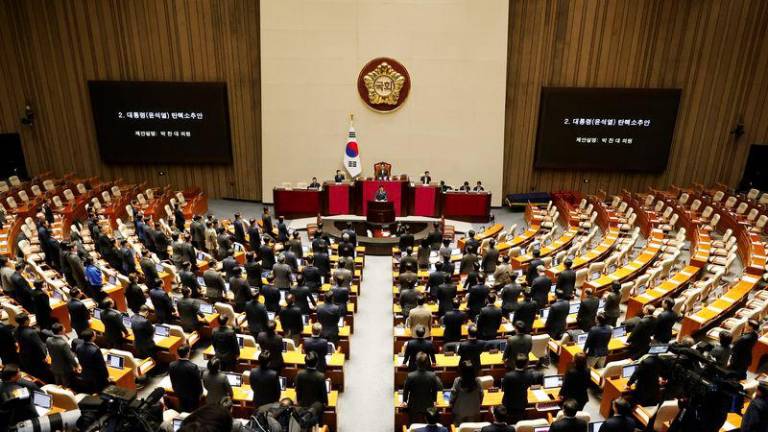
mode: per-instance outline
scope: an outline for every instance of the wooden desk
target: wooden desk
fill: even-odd
[[[480,232],[475,234],[475,239],[480,242],[488,238],[495,238],[503,230],[504,226],[498,223],[486,228]],[[467,237],[463,237],[457,240],[457,248],[462,251],[463,251],[466,244]],[[414,249],[414,253],[416,252]]]
[[[305,217],[312,217],[322,213],[323,205],[321,191],[318,189],[297,189],[273,188],[274,212],[275,216],[283,216],[289,219]]]
[[[131,389],[135,390],[136,386],[135,377],[132,369],[126,367],[119,369],[109,366],[107,367],[110,381],[114,382],[117,386]]]
[[[562,234],[559,238],[548,245],[539,249],[542,257],[553,255],[566,248],[570,245],[578,233],[578,227],[571,227]],[[523,269],[527,268],[528,264],[533,258],[532,254],[527,254],[514,257],[511,261],[512,269]]]
[[[435,356],[435,363],[433,366],[433,370],[444,383],[452,383],[454,378],[458,376],[460,355],[447,355],[443,353],[437,353]],[[501,379],[507,371],[506,367],[503,360],[503,352],[483,352],[480,357],[481,367],[481,373],[478,375],[491,375],[497,381]],[[395,388],[402,388],[408,373],[408,366],[402,364],[404,357],[398,355],[394,355],[394,370]],[[529,364],[536,364],[539,360],[533,353],[529,353]]]
[[[642,252],[631,262],[617,269],[611,273],[600,277],[594,280],[585,282],[584,287],[590,288],[598,295],[609,288],[615,281],[624,282],[632,279],[640,274],[646,268],[653,263],[660,253],[663,245],[660,241],[663,237],[663,233],[655,229]]]
[[[556,343],[560,348],[560,354],[557,368],[559,374],[564,374],[573,361],[576,354],[583,352],[582,346],[575,344],[571,344],[565,345]],[[609,341],[608,348],[608,361],[620,360],[623,357],[625,357],[627,345],[626,341],[627,336],[619,338],[613,338]]]
[[[487,192],[461,192],[450,191],[442,193],[442,217],[448,219],[472,221],[473,222],[486,222],[490,220],[491,193]]]
[[[177,351],[180,346],[184,343],[183,339],[177,336],[167,336],[159,340],[155,341],[155,345],[159,350],[167,352],[176,359],[178,356]],[[89,326],[98,336],[103,336],[105,329],[103,322],[100,320],[92,317],[89,322]],[[130,328],[128,328],[128,335],[125,339],[133,345],[134,340],[134,336]]]
[[[683,319],[680,333],[681,337],[695,334],[727,316],[746,302],[748,293],[756,286],[759,278],[756,276],[745,274],[722,296],[694,314],[686,315]]]
[[[574,270],[588,265],[601,259],[610,253],[618,239],[619,233],[618,228],[610,228],[604,235],[601,242],[598,246],[582,255],[573,259],[572,268]],[[562,263],[557,266],[551,267],[546,271],[548,277],[554,281],[559,273],[566,269]]]
[[[599,413],[605,418],[611,417],[613,401],[617,399],[629,391],[628,383],[629,379],[620,377],[606,378],[602,398],[600,404]]]
[[[637,315],[645,305],[650,304],[657,305],[665,298],[680,292],[686,288],[690,283],[694,281],[702,269],[698,267],[689,265],[684,268],[673,276],[657,286],[644,292],[643,294],[631,297],[628,301],[626,318],[630,318]]]

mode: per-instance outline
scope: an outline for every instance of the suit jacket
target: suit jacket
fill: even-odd
[[[543,265],[543,260],[537,258],[530,261],[526,270],[526,280],[529,286],[532,286],[533,280],[537,278],[538,274],[537,270],[538,266]]]
[[[220,273],[212,268],[210,268],[204,272],[203,277],[206,287],[206,296],[213,299],[222,299],[226,288],[226,284],[224,279]]]
[[[426,331],[425,336],[429,337],[431,333],[432,321],[432,314],[430,310],[422,306],[411,309],[408,316],[406,321],[406,325],[410,328],[412,334],[414,334],[416,327],[420,325],[424,327]]]
[[[171,363],[169,367],[169,377],[175,394],[190,399],[199,400],[203,392],[200,368],[188,359],[180,359]]]
[[[121,313],[113,309],[106,309],[102,311],[101,318],[105,329],[104,334],[107,340],[113,345],[118,345],[122,343],[123,339],[123,335],[128,332],[123,323]]]
[[[177,302],[177,307],[182,328],[187,332],[195,331],[198,327],[198,317],[201,313],[199,311],[200,301],[193,298],[182,298]]]
[[[543,307],[548,304],[548,298],[552,283],[550,279],[544,275],[535,278],[531,285],[531,294],[534,301],[541,307]]]
[[[417,307],[418,303],[418,293],[415,289],[411,288],[401,288],[398,297],[398,301],[401,307],[402,315],[407,318],[411,310]]]
[[[229,251],[232,249],[233,245],[232,239],[230,237],[226,232],[223,232],[217,236],[217,240],[218,252],[220,258],[226,257]]]
[[[517,334],[507,337],[507,344],[503,355],[503,359],[510,359],[514,361],[519,353],[528,356],[532,348],[532,336],[528,334]]]
[[[434,345],[430,340],[422,338],[416,338],[410,340],[406,343],[403,361],[402,365],[408,365],[410,371],[416,370],[416,358],[418,353],[423,352],[428,356],[431,363],[435,363],[436,359],[435,355],[436,351]]]
[[[285,223],[283,222],[279,222],[278,225],[278,241],[283,242],[287,242],[289,238],[289,232],[287,227]]]
[[[410,413],[422,413],[435,404],[437,393],[443,389],[442,383],[435,373],[430,371],[425,371],[417,370],[409,373],[406,378],[403,389],[403,401],[406,403]]]
[[[55,335],[48,338],[46,342],[46,346],[51,359],[51,371],[55,374],[62,374],[73,373],[78,363],[70,347],[70,343],[66,337],[62,335]]]
[[[322,327],[321,336],[335,341],[339,332],[338,321],[343,315],[343,311],[336,305],[324,303],[318,307],[316,313],[317,319]]]
[[[197,220],[193,220],[190,225],[191,240],[199,245],[204,244],[205,240],[205,227],[203,223]]]
[[[263,232],[270,235],[271,237],[273,234],[273,226],[272,219],[271,215],[265,214],[263,214],[261,220],[262,218],[262,228]]]
[[[329,257],[327,253],[323,252],[319,252],[314,254],[314,264],[317,268],[322,276],[328,278],[330,274],[330,270],[331,266]]]
[[[199,283],[197,279],[197,275],[192,271],[182,270],[179,274],[179,276],[182,286],[188,287],[192,292],[192,297],[199,297],[200,293],[200,287]]]
[[[287,264],[283,263],[282,265],[278,263],[273,266],[272,270],[274,278],[273,282],[276,287],[280,289],[289,289],[291,285],[291,277],[292,271],[291,267]]]
[[[632,417],[628,416],[615,415],[605,420],[598,432],[634,432],[636,428],[636,423]]]
[[[415,287],[418,281],[418,277],[416,273],[409,268],[407,272],[401,273],[398,277],[398,285],[402,287],[404,286]]]
[[[473,286],[468,289],[467,306],[472,316],[478,314],[485,304],[490,290],[489,287],[483,284],[479,284]]]
[[[673,326],[679,320],[679,315],[673,311],[664,310],[658,315],[656,322],[656,326],[654,335],[654,339],[659,342],[668,343],[672,337]]]
[[[155,280],[159,279],[159,275],[157,271],[155,262],[151,258],[145,257],[140,260],[140,265],[141,269],[145,276],[147,283],[151,287]]]
[[[484,253],[481,266],[484,272],[488,274],[494,274],[495,270],[498,263],[499,253],[498,249],[489,247]]]
[[[83,330],[89,327],[90,313],[88,309],[83,302],[78,299],[71,298],[67,305],[68,311],[70,315],[70,321],[71,325],[78,333]]]
[[[316,403],[320,403],[324,406],[328,405],[327,393],[324,374],[316,369],[306,368],[298,373],[295,380],[296,388],[296,396],[298,405],[302,407],[309,407]]]
[[[171,259],[175,266],[180,269],[182,264],[185,260],[185,255],[183,250],[184,242],[179,240],[172,243],[172,255]]]
[[[447,282],[449,275],[439,270],[437,270],[430,273],[428,279],[426,286],[428,290],[430,295],[434,297],[437,296],[437,291],[439,286]]]
[[[483,340],[491,340],[496,338],[500,326],[502,322],[503,315],[502,310],[494,305],[488,305],[481,310],[478,316],[477,321],[478,337]]]
[[[253,402],[255,407],[259,407],[268,404],[278,402],[281,394],[281,390],[278,373],[274,370],[266,367],[258,367],[252,369],[249,376],[249,381],[253,394]]]
[[[461,260],[460,265],[460,274],[467,274],[474,271],[474,267],[477,262],[477,257],[474,253],[470,253],[464,255]]]
[[[302,314],[308,315],[311,312],[310,303],[316,304],[311,291],[309,287],[305,285],[298,285],[289,291],[294,297],[295,303],[301,310]]]
[[[525,325],[525,329],[526,333],[530,333],[539,310],[538,304],[534,301],[527,301],[523,300],[525,301],[520,302],[518,309],[514,313],[513,317],[514,321],[522,321]]]
[[[238,261],[231,255],[226,257],[221,261],[222,267],[222,271],[225,275],[225,279],[227,280],[231,279],[234,275],[234,270],[238,265]]]
[[[255,298],[246,303],[245,308],[246,319],[249,331],[253,336],[257,336],[258,334],[266,329],[269,320],[267,308]]]
[[[507,315],[515,311],[519,308],[519,303],[520,297],[522,293],[522,287],[515,283],[512,283],[505,285],[501,288],[500,295],[502,302],[501,308],[503,312]]]
[[[235,331],[230,327],[220,327],[212,331],[212,345],[213,345],[216,357],[217,357],[224,361],[233,361],[237,360],[240,354],[240,350]]]
[[[303,268],[302,272],[304,284],[312,290],[317,290],[322,284],[321,274],[319,269],[313,265],[308,265]]]
[[[242,278],[236,277],[232,277],[230,280],[230,290],[233,291],[235,303],[238,311],[242,311],[244,308],[246,303],[253,297],[250,286],[247,280]]]
[[[481,365],[480,360],[481,354],[485,351],[486,345],[483,341],[476,339],[469,339],[460,343],[458,349],[458,353],[460,357],[460,362],[471,361],[473,365],[476,369],[479,369]]]
[[[556,290],[563,293],[566,298],[570,298],[570,296],[574,293],[575,289],[576,273],[573,269],[566,269],[559,273],[557,277],[556,286]]]
[[[456,285],[451,282],[441,284],[442,285],[438,286],[435,295],[438,301],[438,314],[442,316],[446,312],[453,309],[453,301],[457,294],[458,289]]]
[[[414,238],[413,234],[407,233],[400,235],[398,242],[399,250],[403,251],[408,247],[413,247],[414,245]]]
[[[73,342],[73,349],[76,355],[82,370],[81,376],[82,381],[90,384],[90,390],[97,392],[101,391],[107,384],[109,376],[108,371],[104,357],[99,347],[91,342],[85,342],[78,339]]]
[[[758,339],[758,334],[755,332],[743,333],[733,344],[730,363],[730,368],[739,371],[745,371],[752,362],[752,350]]]
[[[243,245],[246,245],[245,228],[243,222],[238,219],[233,220],[234,237],[235,241]]]
[[[450,310],[445,313],[442,318],[445,329],[443,338],[445,343],[459,341],[461,338],[461,329],[463,324],[468,320],[468,316],[464,311],[458,310]]]
[[[157,320],[162,323],[168,322],[171,318],[174,312],[174,306],[170,297],[161,286],[151,289],[149,294],[151,302],[152,302]]]
[[[589,331],[595,324],[599,305],[599,299],[593,295],[594,296],[585,297],[580,304],[576,319],[579,328],[585,331]]]
[[[282,354],[283,348],[283,339],[281,335],[277,333],[270,335],[264,331],[257,336],[256,341],[262,351],[269,352],[270,356],[268,367],[279,372],[284,367],[284,362]]]
[[[401,258],[399,264],[399,273],[404,273],[408,269],[415,272],[418,268],[418,260],[412,255],[406,255]]]
[[[250,261],[245,264],[246,277],[249,285],[255,287],[260,287],[263,285],[262,276],[262,267],[260,262],[256,261]]]
[[[588,428],[588,424],[586,420],[574,417],[562,417],[562,418],[552,423],[550,427],[550,432],[585,432]]]
[[[261,245],[261,235],[256,224],[252,225],[254,226],[249,227],[248,232],[248,242],[249,246],[252,251],[258,251]]]
[[[327,340],[321,337],[312,336],[303,340],[303,349],[304,353],[315,352],[318,358],[317,370],[324,372],[326,369],[326,355],[330,354]]]
[[[507,409],[511,413],[524,411],[527,406],[528,401],[527,394],[528,390],[531,385],[539,384],[542,380],[541,374],[530,370],[525,370],[521,371],[513,370],[506,373],[502,379],[501,386],[503,393],[502,403]]]
[[[615,319],[619,317],[621,313],[620,308],[621,297],[619,293],[610,292],[605,298],[604,312],[605,316],[609,319]]]
[[[134,335],[134,341],[137,352],[140,357],[144,355],[149,355],[155,347],[154,336],[154,327],[148,319],[138,314],[136,314],[131,317],[131,329]]]
[[[602,326],[596,325],[589,330],[583,350],[588,356],[595,357],[599,357],[606,356],[608,352],[608,345],[612,337],[612,327],[608,325]]]
[[[279,314],[281,325],[284,332],[289,330],[292,335],[301,335],[303,328],[302,311],[300,307],[294,304],[293,306],[283,308]]]
[[[647,352],[649,348],[650,340],[655,331],[656,318],[652,316],[644,316],[639,322],[628,336],[627,341],[628,346],[633,358],[637,358]]]
[[[140,307],[146,303],[146,296],[144,292],[140,286],[136,283],[129,283],[125,290],[125,295],[128,306],[133,312],[138,313]]]
[[[549,311],[545,325],[545,329],[550,336],[559,340],[566,328],[566,322],[570,306],[569,302],[561,299],[557,301],[550,306]]]
[[[337,285],[341,286],[350,287],[352,282],[353,276],[352,272],[344,268],[334,270],[333,277]]]
[[[47,293],[41,289],[34,289],[31,294],[34,307],[34,312],[36,315],[38,326],[45,329],[49,328],[51,324],[51,314],[52,312],[50,304],[50,299]]]
[[[273,285],[264,285],[261,290],[261,294],[263,295],[264,299],[264,303],[267,310],[276,314],[280,312],[280,298],[281,300],[280,290]]]

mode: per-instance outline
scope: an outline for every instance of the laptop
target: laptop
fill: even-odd
[[[635,295],[638,296],[644,294],[647,289],[647,285],[640,285],[637,289]]]
[[[612,332],[612,337],[615,338],[620,338],[626,335],[626,329],[623,325],[618,327],[614,328]]]
[[[244,347],[244,337],[240,335],[237,335],[237,338],[240,349]]]
[[[604,422],[602,421],[598,421],[594,422],[591,422],[589,425],[589,432],[599,432],[600,429]]]
[[[32,391],[32,401],[36,411],[39,416],[46,416],[52,407],[52,396],[46,393],[39,391]]]
[[[206,303],[201,303],[199,306],[199,311],[204,314],[212,314],[214,313],[214,309],[213,305]]]
[[[180,430],[183,420],[184,419],[180,419],[176,418],[178,419],[174,419],[172,423],[172,428],[173,432],[176,432]]]
[[[563,379],[563,375],[551,375],[543,377],[543,389],[549,389],[562,387]]]
[[[304,326],[306,326],[310,324],[310,319],[309,315],[302,315],[302,322]]]
[[[205,284],[204,277],[200,276],[198,276],[197,279],[198,285],[202,286],[206,286]]]
[[[111,285],[118,285],[118,279],[114,276],[110,276],[108,280],[108,283]]]
[[[154,328],[154,334],[153,338],[155,342],[157,342],[162,339],[169,336],[170,332],[170,331],[169,327],[162,325],[156,325]]]
[[[279,377],[279,380],[281,391],[285,391],[287,388],[287,379],[288,378],[280,376],[282,377]]]
[[[158,273],[166,271],[163,265],[158,263],[157,265],[156,263],[156,269]]]
[[[588,333],[580,333],[582,334],[577,335],[576,342],[577,344],[582,346],[585,345],[586,342],[588,337]]]
[[[570,303],[569,312],[569,314],[577,314],[580,308],[580,303]]]
[[[93,311],[93,317],[96,319],[101,320],[102,309],[98,308],[95,308]]]
[[[225,373],[225,375],[231,387],[241,387],[242,385],[242,376],[241,374],[233,373]]]
[[[622,377],[625,378],[630,378],[634,373],[637,367],[637,365],[627,365],[622,368]]]
[[[651,346],[648,352],[648,354],[662,354],[668,352],[669,346],[665,344],[661,344],[663,345],[657,345]]]
[[[112,354],[108,354],[107,357],[107,362],[108,366],[114,368],[119,369],[123,369],[125,360],[124,357]]]
[[[202,252],[198,252],[196,258],[201,261],[205,260],[205,256]]]
[[[268,318],[270,320],[274,320],[276,315],[274,312],[267,312]]]
[[[329,355],[334,353],[335,351],[335,347],[333,343],[329,342],[328,342],[327,346],[327,350]]]
[[[540,311],[541,317],[542,320],[546,320],[549,312],[549,308],[545,308]]]
[[[131,329],[131,321],[129,317],[127,316],[122,316],[122,320],[123,324],[126,328],[127,329]]]
[[[533,430],[533,432],[549,432],[550,428],[550,426],[541,426],[539,427],[535,427]]]

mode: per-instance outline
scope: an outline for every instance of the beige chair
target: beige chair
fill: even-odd
[[[489,375],[485,375],[483,376],[479,376],[478,379],[480,383],[482,389],[485,390],[492,388],[494,385],[494,380],[493,376]]]
[[[76,199],[71,189],[65,189],[63,193],[65,199],[69,202],[75,201]]]
[[[19,178],[20,177],[13,175],[15,176],[10,176],[8,180],[11,185],[11,186],[16,187],[21,186],[21,182]]]
[[[516,432],[534,432],[535,429],[548,426],[550,425],[546,419],[535,419],[533,420],[524,420],[518,421],[515,427]]]
[[[82,394],[76,395],[70,390],[54,384],[47,384],[40,389],[52,397],[52,405],[65,411],[78,410],[78,404],[83,398],[87,396],[86,394]]]
[[[549,334],[538,334],[536,335],[532,335],[532,346],[531,351],[536,357],[540,359],[544,358],[548,358],[548,350]]]
[[[409,432],[414,432],[418,430],[427,426],[425,423],[414,423],[410,425],[407,430]]]
[[[578,411],[575,416],[576,418],[584,420],[587,424],[591,421],[591,417],[590,414],[584,411]],[[559,420],[564,417],[564,415],[563,411],[559,411],[554,420],[555,421]]]
[[[737,207],[735,211],[735,213],[739,215],[743,215],[745,213],[749,206],[748,205],[746,202],[741,202]]]
[[[49,179],[43,181],[43,186],[46,191],[51,192],[55,190],[55,185],[53,181]]]
[[[238,337],[241,337],[243,340],[243,347],[249,347],[254,348],[258,346],[256,342],[255,337],[251,335],[239,334],[238,333]]]
[[[695,199],[692,203],[690,209],[693,213],[698,212],[699,209],[702,203],[699,199]]]
[[[3,180],[1,180],[0,183],[0,192],[8,192],[10,188],[9,187],[7,182]]]
[[[678,203],[683,206],[685,206],[687,203],[690,197],[691,196],[687,193],[683,192],[678,199]]]
[[[88,192],[87,189],[83,183],[78,183],[76,186],[76,188],[79,194],[83,195],[87,193]]]
[[[486,426],[488,426],[491,424],[488,422],[466,422],[460,424],[457,429],[457,432],[476,432]]]
[[[109,204],[113,201],[112,200],[111,196],[108,191],[103,191],[101,194],[102,199],[105,204]]]
[[[145,376],[148,372],[154,368],[155,364],[154,360],[149,357],[143,360],[136,360],[131,352],[115,349],[111,349],[107,350],[107,354],[117,355],[125,359],[124,367],[132,370],[135,377]]]
[[[718,203],[722,201],[725,196],[725,193],[722,191],[717,191],[713,196],[712,202]]]
[[[582,285],[586,282],[589,275],[589,269],[585,268],[581,268],[577,270],[576,271],[575,287],[580,289]]]
[[[603,369],[590,369],[590,375],[591,379],[598,387],[603,388],[607,379],[621,376],[624,367],[633,363],[632,359],[625,359],[614,361],[607,363]]]
[[[760,215],[752,228],[750,228],[750,232],[761,234],[762,234],[765,229],[766,223],[768,223],[768,216],[764,215]],[[764,195],[768,195],[768,194],[764,194]]]
[[[735,196],[731,196],[727,198],[724,204],[725,208],[729,210],[733,208],[735,205],[737,201],[737,199]]]
[[[588,279],[591,280],[598,278],[602,274],[605,269],[605,263],[603,262],[595,262],[589,265]]]
[[[661,405],[655,412],[656,416],[653,425],[653,430],[656,432],[664,432],[667,428],[667,423],[671,422],[677,415],[679,411],[678,401],[675,399],[673,400],[664,401]],[[647,425],[648,420],[644,421]]]
[[[757,199],[757,198],[760,193],[759,189],[751,188],[746,195],[746,199],[750,201]]]
[[[42,192],[39,186],[35,184],[36,185],[32,185],[30,189],[33,195],[33,196],[38,197],[42,195]]]
[[[121,190],[120,190],[119,186],[115,185],[110,188],[111,193],[114,197],[118,197],[118,198],[122,196]]]
[[[286,351],[297,351],[297,347],[293,339],[287,338],[283,338],[283,343]]]
[[[62,202],[60,197],[57,195],[52,198],[52,202],[54,206],[55,209],[60,210],[64,207],[63,202]]]

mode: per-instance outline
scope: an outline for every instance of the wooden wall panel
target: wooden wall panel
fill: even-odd
[[[504,189],[506,193],[571,189],[594,192],[601,188],[614,193],[622,188],[643,190],[650,186],[666,187],[672,184],[709,183],[721,181],[734,186],[740,178],[750,143],[768,143],[768,109],[765,102],[768,90],[768,2],[762,0],[512,0],[510,6],[505,144]],[[659,174],[641,174],[618,172],[534,170],[533,165],[540,91],[541,86],[618,87],[676,87],[684,90],[667,170]],[[742,119],[748,132],[736,142],[728,132]]]
[[[261,200],[261,168],[259,30],[259,2],[252,0],[83,0],[61,1],[37,0],[0,0],[0,94],[4,95],[0,109],[0,132],[21,132],[31,174],[49,170],[59,175],[70,172],[85,176],[97,175],[106,179],[121,178],[131,182],[147,181],[151,184],[171,184],[181,187],[199,186],[212,196]],[[199,165],[167,166],[106,165],[99,159],[86,82],[94,79],[138,80],[227,81],[228,89],[233,160],[232,166]],[[32,102],[37,118],[33,128],[22,128],[18,122],[26,99]]]

